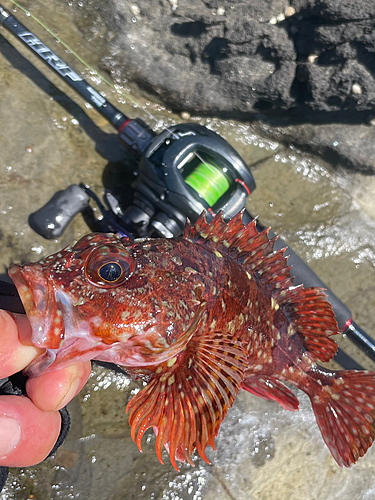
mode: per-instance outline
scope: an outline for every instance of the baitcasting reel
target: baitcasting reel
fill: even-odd
[[[45,238],[58,238],[77,213],[88,211],[90,197],[96,201],[103,215],[100,230],[120,232],[129,236],[160,236],[169,238],[181,235],[187,218],[194,222],[205,208],[212,216],[221,209],[226,219],[230,219],[245,206],[246,198],[255,188],[255,181],[242,158],[222,137],[205,127],[195,124],[179,124],[165,130],[157,136],[140,119],[126,120],[119,130],[119,139],[127,150],[131,150],[138,155],[139,163],[136,179],[133,183],[134,196],[131,206],[123,207],[115,196],[107,189],[104,195],[105,208],[95,194],[85,185],[72,185],[63,191],[57,192],[44,207],[30,215],[29,222],[31,227]]]

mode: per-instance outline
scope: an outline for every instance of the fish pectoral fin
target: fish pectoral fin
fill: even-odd
[[[178,339],[178,340],[168,347],[153,347],[145,346],[144,341],[139,345],[133,345],[133,358],[128,354],[126,361],[120,365],[128,368],[135,367],[138,369],[158,366],[175,358],[180,352],[184,350],[189,342],[199,329],[202,320],[207,309],[207,302],[202,300],[196,311],[193,320],[189,326]]]
[[[226,334],[215,333],[209,336],[193,337],[185,349],[172,364],[168,362],[159,367],[154,377],[147,386],[131,399],[127,406],[133,439],[141,451],[141,440],[147,429],[153,427],[157,429],[156,452],[161,464],[163,447],[167,448],[173,467],[178,470],[176,459],[182,462],[186,461],[193,465],[192,456],[195,448],[207,463],[209,462],[204,452],[208,444],[215,450],[214,439],[228,410],[232,405],[241,385],[248,362],[248,357],[245,344],[230,337]]]
[[[299,410],[299,402],[296,396],[281,382],[275,378],[264,375],[251,375],[245,375],[245,380],[241,383],[241,388],[257,396],[267,400],[272,400],[277,402],[284,408],[291,411]]]

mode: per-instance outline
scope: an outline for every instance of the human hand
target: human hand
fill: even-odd
[[[61,425],[61,417],[58,410],[62,408],[82,389],[90,374],[91,365],[89,361],[72,364],[65,368],[50,372],[27,380],[26,386],[27,396],[0,395],[0,466],[11,466],[21,467],[34,465],[44,460],[51,451],[59,436]],[[12,315],[0,309],[0,379],[8,377],[24,369],[36,357],[44,351],[31,345],[31,327],[25,315]]]

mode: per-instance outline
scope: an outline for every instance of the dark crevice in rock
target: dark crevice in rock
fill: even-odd
[[[217,67],[217,61],[229,58],[230,51],[228,43],[226,39],[222,38],[215,37],[204,49],[201,57],[202,61],[208,63],[211,69],[211,74],[216,74],[218,75],[222,73]]]
[[[373,21],[371,17],[354,18],[349,19],[341,18],[331,18],[328,13],[324,11],[323,6],[312,9],[306,9],[300,10],[296,16],[293,16],[297,22],[297,25],[300,21],[307,22],[313,29],[319,26],[336,26]],[[292,22],[295,20],[293,18]]]
[[[276,54],[275,50],[274,49],[270,47],[266,47],[265,45],[261,44],[260,44],[256,50],[256,54],[261,56],[264,61],[267,61],[275,63],[275,69],[279,69],[280,67],[280,59]]]
[[[317,63],[321,66],[343,65],[345,61],[345,58],[341,55],[337,54],[337,52],[336,48],[334,49],[329,49],[324,51],[317,59]]]
[[[258,99],[254,104],[254,109],[260,112],[266,112],[274,107],[274,102],[263,100],[265,99]]]
[[[200,21],[195,21],[193,22],[185,22],[180,24],[176,23],[172,24],[171,29],[172,34],[177,35],[183,37],[195,37],[193,38],[199,37],[206,32],[206,24]]]
[[[185,45],[185,46],[189,52],[190,56],[190,59],[193,64],[195,64],[197,60],[197,55],[193,47],[192,47],[188,44]]]
[[[373,47],[373,51],[369,52],[363,44],[358,43],[351,44],[355,51],[357,56],[357,60],[371,73],[375,76],[375,47]],[[375,26],[374,28],[374,37],[375,35]]]
[[[223,119],[234,119],[240,121],[249,122],[260,121],[274,127],[293,125],[305,125],[309,124],[320,125],[328,124],[333,125],[345,124],[350,125],[368,124],[370,118],[375,117],[375,113],[370,113],[366,111],[353,114],[349,114],[343,111],[321,112],[312,112],[310,108],[305,106],[291,108],[285,111],[274,110],[272,114],[264,113],[264,108],[267,112],[269,106],[273,106],[274,101],[266,101],[261,99],[254,102],[253,107],[259,106],[262,110],[258,109],[252,112],[243,111],[238,109],[229,111],[215,111],[214,115]],[[213,117],[212,110],[200,113],[202,117]],[[180,113],[180,108],[173,107],[169,108],[176,113]],[[370,131],[374,128],[370,125],[365,125]]]
[[[297,103],[302,103],[309,102],[313,100],[310,84],[309,85],[308,72],[306,66],[299,64],[301,65],[297,65],[296,72],[296,76],[293,82],[291,89],[291,96],[295,101]]]

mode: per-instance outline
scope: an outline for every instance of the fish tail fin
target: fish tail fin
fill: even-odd
[[[329,372],[320,368],[315,371],[317,384],[312,385],[308,394],[311,400],[314,413],[323,438],[333,457],[340,466],[348,467],[364,455],[375,439],[375,374],[367,371],[349,371]]]

